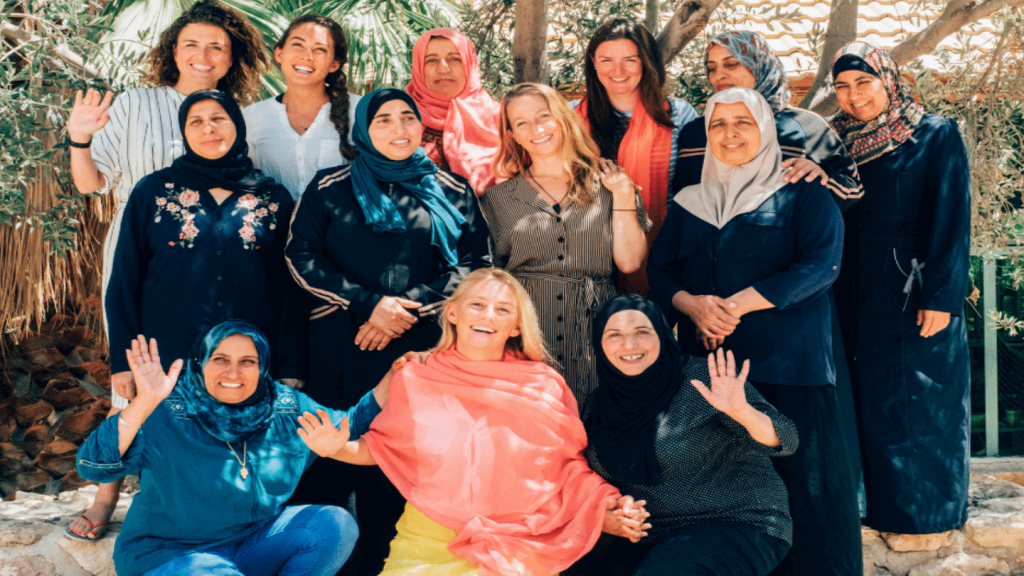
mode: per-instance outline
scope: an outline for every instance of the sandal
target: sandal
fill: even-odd
[[[106,521],[94,523],[91,521],[83,514],[78,517],[89,525],[89,529],[86,534],[97,532],[96,538],[91,538],[86,535],[76,533],[68,526],[65,531],[67,536],[75,539],[92,542],[102,539],[106,534],[110,524]]]

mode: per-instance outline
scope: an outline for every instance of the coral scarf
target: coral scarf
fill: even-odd
[[[639,189],[653,227],[646,234],[648,253],[665,219],[667,208],[668,174],[672,160],[672,129],[656,122],[641,104],[634,108],[628,129],[619,146],[617,164],[623,168]],[[616,286],[620,294],[630,293],[646,296],[649,289],[646,271],[646,259],[638,272],[617,275]],[[590,128],[587,112],[587,99],[583,99],[576,108],[589,133]]]
[[[451,349],[432,355],[425,365],[411,362],[394,376],[387,405],[363,437],[381,469],[409,502],[434,521],[459,533],[448,545],[448,551],[477,565],[483,576],[547,576],[567,568],[591,549],[601,532],[607,500],[620,497],[618,491],[590,469],[582,452],[588,443],[574,397],[557,371],[542,363],[507,356],[501,361],[470,361]]]
[[[491,163],[498,151],[500,140],[498,125],[501,106],[481,86],[479,64],[472,41],[462,33],[449,28],[437,28],[424,33],[414,45],[412,57],[412,80],[405,89],[417,101],[424,125],[443,132],[443,151],[452,171],[467,178],[479,197],[497,182],[491,170]],[[426,52],[429,41],[436,36],[447,38],[454,43],[461,56],[467,79],[466,86],[456,98],[447,98],[428,88],[424,74]],[[438,163],[439,155],[433,143],[423,142],[424,148],[431,159]]]

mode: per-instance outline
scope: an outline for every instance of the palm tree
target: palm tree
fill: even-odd
[[[220,0],[247,16],[264,37],[268,50],[272,48],[291,19],[303,14],[314,13],[326,15],[338,21],[345,31],[349,45],[349,85],[353,91],[362,92],[375,86],[402,85],[411,77],[410,57],[413,44],[419,35],[433,27],[457,25],[459,10],[451,0],[280,0],[265,2],[249,0]],[[106,38],[112,50],[123,49],[131,51],[147,50],[161,30],[165,28],[184,10],[198,0],[112,0],[103,9],[112,19],[111,29]],[[276,68],[264,79],[268,92],[283,91],[283,80]]]

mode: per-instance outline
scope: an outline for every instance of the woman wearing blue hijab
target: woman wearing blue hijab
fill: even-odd
[[[293,277],[310,297],[308,395],[331,408],[351,405],[387,372],[393,361],[407,352],[431,349],[441,336],[435,317],[460,281],[472,270],[490,266],[487,226],[479,212],[475,194],[465,177],[437,169],[420,146],[423,125],[414,100],[401,89],[384,88],[362,96],[356,109],[352,138],[358,154],[351,165],[320,171],[298,201],[284,255]],[[296,497],[299,502],[343,505],[348,497],[339,487],[339,476],[351,473],[358,501],[372,506],[372,514],[357,515],[362,538],[351,563],[352,574],[380,573],[405,502],[377,467],[347,470],[341,462],[320,461],[304,478]]]
[[[317,457],[300,439],[297,416],[305,412],[316,413],[340,425],[347,418],[354,436],[364,433],[386,400],[389,377],[348,411],[327,410],[303,394],[270,378],[270,348],[261,330],[245,322],[234,320],[217,324],[196,341],[186,362],[177,358],[164,373],[155,341],[139,336],[126,352],[138,394],[117,418],[108,418],[89,438],[78,453],[78,471],[84,478],[104,483],[144,469],[141,489],[128,513],[114,549],[115,569],[120,576],[189,574],[258,575],[334,575],[350,555],[358,534],[352,517],[343,509],[331,506],[284,506],[305,470]]]

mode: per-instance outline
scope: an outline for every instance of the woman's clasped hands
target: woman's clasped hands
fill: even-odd
[[[602,531],[617,536],[626,538],[635,543],[647,535],[646,531],[652,527],[646,520],[650,515],[645,508],[646,501],[642,500],[636,501],[630,495],[608,500]]]
[[[740,322],[738,306],[735,302],[712,295],[702,295],[696,296],[680,291],[673,299],[673,305],[690,318],[697,327],[696,334],[697,340],[702,343],[707,350],[713,350],[722,345],[726,337],[733,333]]]
[[[370,317],[360,328],[355,338],[355,343],[362,350],[382,350],[394,339],[399,337],[419,320],[415,312],[422,304],[408,299],[391,296],[384,296],[379,300]]]

